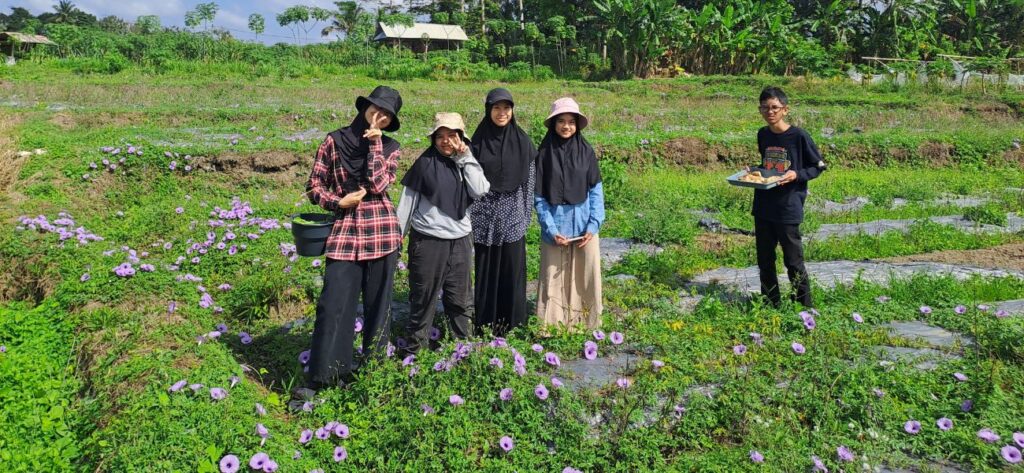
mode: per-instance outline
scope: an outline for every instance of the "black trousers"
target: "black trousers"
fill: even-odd
[[[783,262],[794,290],[793,300],[809,308],[813,307],[809,278],[805,267],[801,234],[799,228],[799,224],[780,224],[761,219],[755,218],[755,233],[757,257],[762,294],[774,305],[778,306],[781,302],[780,293],[776,269],[776,246],[781,246],[783,255]]]
[[[449,321],[449,328],[454,337],[464,339],[471,335],[473,309],[471,279],[472,240],[470,236],[457,239],[440,239],[411,230],[408,248],[410,315],[407,330],[411,339],[405,351],[415,353],[429,342],[429,332],[433,326],[437,297],[440,292],[443,309]]]
[[[393,289],[394,270],[398,255],[397,251],[384,257],[366,261],[345,261],[328,259],[325,270],[324,285],[316,309],[316,316],[312,341],[309,376],[311,383],[314,387],[328,385],[348,376],[357,368],[353,362],[353,346],[355,323],[360,293],[362,296],[364,309],[363,338],[362,343],[364,359],[383,350],[388,340],[390,321],[389,312]]]
[[[512,329],[527,324],[526,278],[526,244],[525,237],[515,242],[498,245],[489,245],[475,244],[475,325],[478,330],[485,326],[491,326],[495,334],[500,336]]]

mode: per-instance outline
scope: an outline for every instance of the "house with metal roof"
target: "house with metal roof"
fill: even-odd
[[[414,52],[425,52],[432,49],[458,49],[462,42],[469,40],[463,29],[457,25],[452,25],[425,23],[415,23],[411,26],[401,25],[390,25],[378,22],[377,32],[373,40],[384,42],[389,45],[404,46],[411,48]]]
[[[50,45],[57,45],[44,36],[17,32],[0,32],[0,50],[7,53],[6,64],[13,65],[15,61],[15,53],[25,53],[37,44]]]

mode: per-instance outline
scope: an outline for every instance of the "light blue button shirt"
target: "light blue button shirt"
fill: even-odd
[[[583,235],[587,232],[597,235],[605,217],[603,188],[600,182],[588,191],[587,199],[575,205],[552,205],[543,197],[535,195],[535,206],[541,230],[542,241],[549,244],[555,244],[555,235],[560,235],[566,238],[571,238]]]

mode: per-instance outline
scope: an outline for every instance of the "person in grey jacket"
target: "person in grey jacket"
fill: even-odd
[[[473,294],[471,279],[473,246],[471,221],[468,209],[472,201],[487,193],[490,187],[482,168],[471,152],[462,117],[456,113],[437,113],[430,136],[432,144],[414,163],[402,180],[404,188],[397,213],[402,235],[409,233],[408,253],[410,316],[407,328],[411,339],[405,350],[414,354],[427,343],[433,324],[436,298],[441,291],[443,309],[449,320],[450,331],[457,338],[466,338],[472,334]]]

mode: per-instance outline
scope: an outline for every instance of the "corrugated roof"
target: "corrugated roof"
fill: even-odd
[[[387,25],[383,23],[379,23],[377,34],[373,40],[394,39],[423,39],[425,34],[427,38],[434,40],[445,40],[464,41],[469,39],[463,29],[457,25],[432,24],[428,23],[415,23],[410,27],[402,25]]]
[[[18,41],[24,43],[46,44],[55,45],[54,43],[44,36],[40,35],[34,35],[17,32],[0,32],[0,37],[5,35]]]

